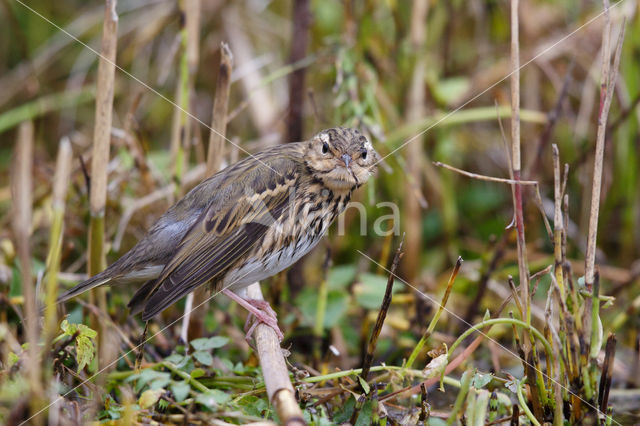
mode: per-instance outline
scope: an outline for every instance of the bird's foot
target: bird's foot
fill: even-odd
[[[222,291],[229,297],[245,308],[250,313],[245,324],[246,339],[249,340],[255,329],[258,324],[263,323],[271,327],[275,332],[280,342],[283,340],[283,334],[278,325],[276,312],[271,307],[269,303],[263,300],[251,299],[245,299],[230,290],[226,289]]]

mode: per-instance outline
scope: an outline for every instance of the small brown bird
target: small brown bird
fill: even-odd
[[[354,190],[368,181],[380,158],[368,140],[358,130],[349,128],[332,128],[320,132],[309,141],[285,144],[268,149],[228,167],[202,182],[175,204],[152,226],[147,235],[130,250],[105,270],[62,294],[57,301],[62,302],[95,287],[103,285],[140,285],[129,304],[132,314],[142,313],[142,319],[146,321],[203,284],[210,283],[212,291],[222,291],[252,313],[258,321],[271,325],[282,339],[274,312],[266,302],[247,299],[243,290],[252,283],[272,276],[293,264],[317,244],[334,220],[345,208]]]

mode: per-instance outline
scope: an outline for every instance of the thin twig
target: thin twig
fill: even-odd
[[[444,168],[458,173],[471,178],[481,180],[502,183],[516,185],[538,185],[537,181],[520,180],[501,178],[483,175],[477,174],[470,172],[436,161],[432,163],[436,166]]]
[[[392,296],[392,291],[395,275],[399,262],[403,255],[402,248],[402,241],[401,241],[395,255],[391,266],[383,299],[377,318],[368,343],[367,350],[364,360],[363,367],[363,371],[361,375],[362,379],[366,382],[368,378],[369,371],[373,360],[373,357],[377,342],[379,336],[391,302]],[[363,391],[362,384],[359,385]]]
[[[405,365],[407,369],[411,368],[412,366],[427,340],[431,335],[434,330],[441,315],[444,310],[463,261],[462,257],[459,256],[448,281],[446,289],[441,301],[438,305],[438,309],[432,318],[425,332],[414,348]]]

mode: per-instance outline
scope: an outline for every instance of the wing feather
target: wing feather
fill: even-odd
[[[211,281],[219,281],[255,247],[260,244],[270,225],[281,218],[287,212],[289,197],[289,190],[295,183],[295,162],[288,159],[282,159],[276,168],[280,173],[260,171],[262,175],[260,180],[256,179],[257,175],[255,170],[246,171],[246,176],[237,183],[239,187],[224,207],[211,205],[204,212],[179,244],[175,254],[165,267],[157,281],[147,289],[146,301],[138,299],[136,303],[144,303],[143,320],[147,320],[199,286]],[[250,188],[258,189],[254,193],[247,191],[247,181]]]

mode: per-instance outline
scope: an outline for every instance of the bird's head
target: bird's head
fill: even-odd
[[[361,132],[352,128],[339,127],[323,130],[317,134],[307,143],[304,156],[306,164],[315,178],[321,181],[330,189],[340,191],[352,190],[366,183],[371,175],[375,172],[377,163],[380,159],[379,155],[373,148],[371,144]]]

